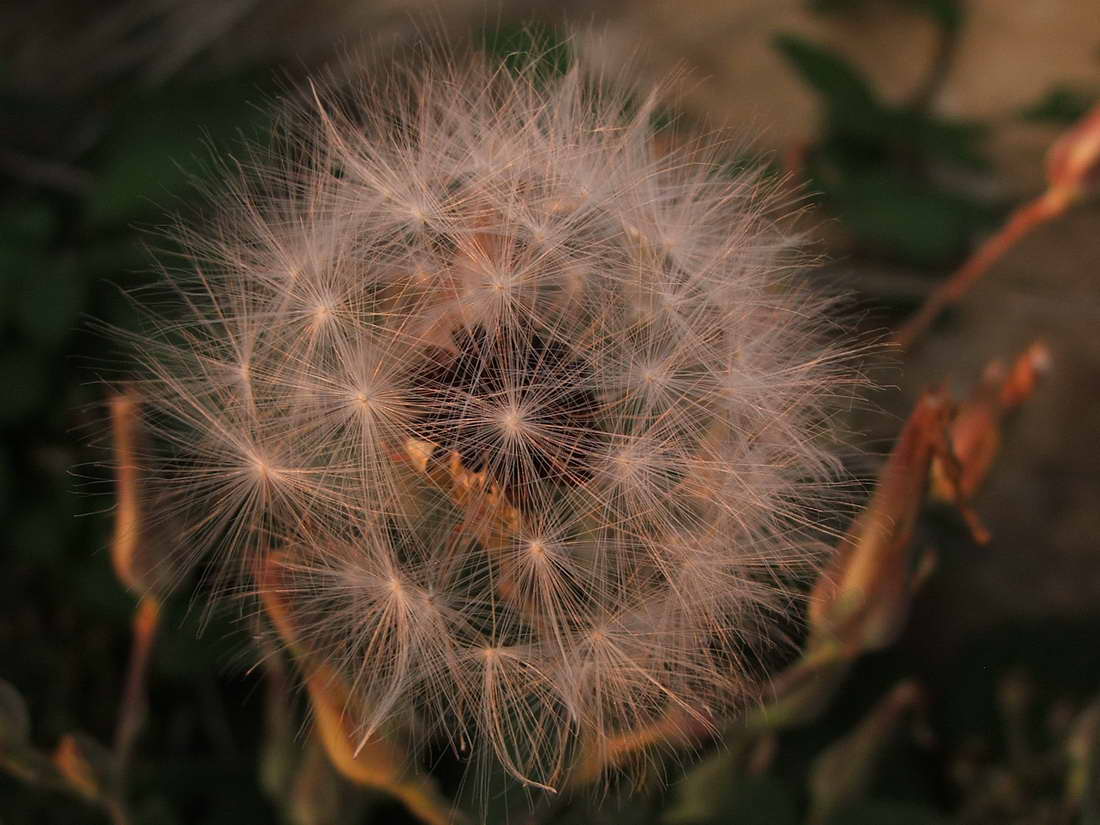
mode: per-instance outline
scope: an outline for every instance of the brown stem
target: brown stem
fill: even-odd
[[[1065,211],[1072,199],[1063,189],[1053,188],[1016,210],[997,233],[985,241],[951,277],[932,292],[921,307],[896,333],[894,341],[902,351],[910,349],[918,338],[924,333],[944,309],[961,299],[984,275],[992,265],[1034,229]]]
[[[115,736],[114,753],[120,791],[124,784],[130,757],[138,734],[144,721],[147,709],[146,688],[151,655],[160,619],[160,608],[158,602],[149,596],[140,602],[134,617],[132,647]]]
[[[943,86],[953,65],[959,43],[960,27],[956,25],[941,25],[939,27],[939,39],[927,73],[910,100],[910,107],[918,113],[926,113],[930,108],[935,98]]]
[[[128,811],[120,798],[113,797],[104,802],[104,807],[113,825],[130,825],[131,821]]]
[[[68,195],[80,197],[86,195],[93,185],[93,178],[83,170],[61,163],[32,157],[5,147],[0,147],[0,170],[19,181],[30,185],[58,191]]]

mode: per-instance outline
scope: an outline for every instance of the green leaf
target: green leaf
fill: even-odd
[[[1042,98],[1019,113],[1022,118],[1029,121],[1062,125],[1073,124],[1082,117],[1100,98],[1095,92],[1090,92],[1064,85],[1056,85],[1047,91]]]
[[[977,169],[988,169],[988,163],[978,144],[987,132],[983,126],[969,122],[937,118],[921,110],[889,105],[881,101],[868,80],[839,54],[795,36],[784,35],[777,38],[776,45],[810,86],[824,99],[828,120],[823,142],[830,145],[847,144],[854,165],[866,165],[879,159],[890,159],[911,166],[914,158],[939,158]]]
[[[850,174],[844,179],[823,187],[828,202],[844,223],[868,248],[906,263],[932,267],[948,265],[964,253],[973,235],[990,221],[990,212],[968,200],[906,178],[900,173],[885,170],[857,176]]]
[[[807,83],[823,97],[834,121],[849,122],[874,122],[880,119],[882,111],[874,90],[859,71],[838,54],[797,36],[787,34],[776,36],[775,46]]]
[[[982,150],[981,143],[989,132],[984,125],[967,121],[947,120],[931,116],[926,113],[903,108],[888,110],[878,125],[882,130],[879,141],[903,149],[905,154],[911,156],[915,154],[926,159],[936,158],[969,168],[979,170],[989,169],[989,162]]]

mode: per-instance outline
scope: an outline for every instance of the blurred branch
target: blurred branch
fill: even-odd
[[[160,608],[158,602],[149,597],[141,601],[134,615],[132,645],[126,680],[121,701],[114,745],[114,754],[121,781],[125,776],[135,741],[146,716],[148,702],[146,697],[149,666],[160,619]]]
[[[87,801],[100,806],[108,815],[114,825],[129,825],[132,821],[124,798],[123,775],[115,758],[104,746],[89,736],[77,732],[62,736],[53,754],[53,761],[59,772],[68,782],[71,789]]]
[[[88,193],[93,183],[93,177],[81,169],[66,164],[34,158],[8,148],[0,147],[0,170],[13,179],[34,186],[58,191],[68,195],[83,197]]]
[[[112,796],[121,812],[128,782],[128,770],[135,743],[145,720],[148,706],[147,693],[148,675],[161,615],[160,601],[151,574],[155,566],[155,553],[149,548],[150,538],[146,514],[141,502],[141,475],[137,460],[142,434],[139,424],[139,401],[133,393],[128,392],[110,398],[110,407],[116,466],[117,509],[111,551],[116,574],[123,585],[140,599],[133,618],[130,658],[119,707],[113,753],[115,779]]]
[[[1069,763],[1065,791],[1068,803],[1080,811],[1080,825],[1098,825],[1100,821],[1100,699],[1096,699],[1082,711],[1074,722],[1065,746]]]
[[[1094,181],[1100,168],[1100,104],[1051,147],[1047,159],[1048,189],[1038,197],[1015,210],[1000,230],[980,245],[970,257],[949,279],[934,290],[917,312],[896,332],[895,341],[901,349],[909,349],[944,310],[967,294],[992,266],[1022,239],[1040,226],[1065,212],[1080,200]]]
[[[946,81],[955,60],[960,40],[961,25],[957,24],[952,25],[942,22],[938,27],[939,35],[934,54],[927,73],[912,97],[909,105],[915,112],[928,112],[937,95]]]

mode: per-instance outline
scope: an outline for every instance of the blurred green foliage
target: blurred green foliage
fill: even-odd
[[[840,55],[794,35],[783,35],[776,39],[776,47],[820,99],[823,116],[819,139],[805,151],[805,173],[823,203],[867,251],[906,264],[942,269],[961,256],[978,234],[995,226],[1002,211],[968,193],[965,187],[950,185],[951,176],[979,173],[989,168],[981,144],[985,131],[980,124],[948,120],[932,114],[921,104],[891,104],[881,99],[868,79]]]
[[[1057,85],[1047,91],[1043,97],[1021,112],[1021,117],[1029,121],[1069,125],[1081,118],[1100,98],[1098,93],[1067,85]]]
[[[273,83],[246,76],[198,82],[183,79],[158,88],[122,87],[47,102],[0,79],[0,154],[0,459],[0,546],[7,551],[0,600],[7,606],[0,617],[0,676],[20,690],[28,702],[34,741],[49,749],[66,732],[82,729],[110,743],[126,660],[133,603],[114,577],[106,552],[112,502],[110,476],[94,463],[105,458],[105,389],[96,378],[117,379],[121,356],[111,338],[90,328],[89,319],[125,327],[135,324],[123,292],[150,282],[150,267],[141,226],[164,224],[168,212],[193,210],[195,183],[211,176],[211,154],[237,148],[241,134],[258,136],[270,122],[262,103],[274,93]],[[238,629],[219,619],[200,636],[200,610],[183,599],[174,609],[156,654],[154,685],[157,698],[147,734],[159,750],[156,761],[140,759],[134,773],[136,811],[142,823],[268,821],[272,815],[255,785],[254,759],[257,708],[245,701],[254,684],[226,668],[239,658]],[[103,822],[103,816],[76,799],[30,787],[0,778],[0,821],[6,823]]]

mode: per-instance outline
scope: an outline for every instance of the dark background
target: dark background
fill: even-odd
[[[210,159],[268,131],[267,103],[314,68],[381,62],[428,31],[504,54],[561,42],[563,26],[593,26],[600,38],[582,34],[566,48],[611,67],[632,61],[640,78],[682,71],[677,107],[687,119],[728,126],[756,141],[745,152],[804,178],[814,209],[802,218],[830,262],[815,275],[852,293],[868,332],[896,326],[1018,204],[1042,190],[1043,151],[1100,98],[1100,14],[1092,0],[1038,6],[1022,0],[623,1],[578,9],[459,2],[410,25],[407,8],[347,2],[120,2],[31,3],[0,12],[0,672],[29,706],[33,742],[47,753],[70,730],[111,742],[128,653],[134,602],[113,576],[108,551],[113,490],[105,459],[105,378],[126,367],[112,340],[94,331],[91,319],[126,327],[134,322],[122,292],[152,278],[148,245],[173,213],[202,220],[195,184],[218,185]],[[1054,370],[1006,428],[1004,449],[977,506],[995,536],[987,547],[973,545],[953,513],[933,511],[922,520],[917,542],[938,552],[939,567],[915,602],[908,628],[894,647],[861,660],[831,705],[815,722],[781,736],[766,769],[754,775],[723,773],[720,752],[693,781],[648,792],[541,811],[542,821],[796,823],[811,817],[813,759],[855,727],[896,682],[911,677],[925,690],[924,711],[880,736],[859,795],[828,821],[840,823],[1065,823],[1100,821],[1098,802],[1067,803],[1074,763],[1066,748],[1082,730],[1080,714],[1100,693],[1100,204],[1088,198],[1017,246],[906,357],[883,356],[879,390],[855,422],[868,455],[857,470],[871,478],[921,388],[941,382],[963,397],[991,358],[1011,358],[1040,337],[1052,350]],[[202,627],[200,608],[183,593],[170,602],[152,668],[149,717],[132,770],[133,816],[138,823],[399,822],[406,816],[394,803],[332,781],[333,811],[278,812],[262,789],[257,768],[264,728],[263,686],[239,623],[221,615]],[[105,814],[77,798],[0,774],[0,824],[106,822]]]

